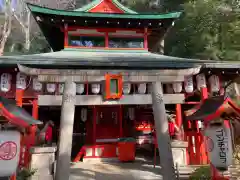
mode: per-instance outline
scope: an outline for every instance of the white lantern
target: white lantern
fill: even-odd
[[[10,91],[11,87],[11,77],[12,79],[11,74],[5,73],[4,72],[1,76],[1,91],[6,92]]]
[[[76,84],[76,90],[77,94],[83,94],[84,92],[84,88],[85,90],[84,84]]]
[[[129,108],[128,110],[129,118],[130,120],[134,120],[135,118],[135,113],[134,108]]]
[[[220,124],[216,125],[212,124],[214,125],[210,125],[206,128],[205,133],[206,138],[205,138],[210,161],[214,166],[216,168],[219,170],[227,170],[227,169],[232,163],[232,159],[233,151],[232,144],[231,133],[230,128],[223,124],[219,125]]]
[[[64,88],[64,84],[58,84],[58,92],[61,94],[63,94]]]
[[[206,79],[204,74],[202,73],[203,74],[199,74],[196,76],[197,84],[197,89],[200,90],[202,89],[200,88],[205,88],[206,86]]]
[[[185,91],[188,93],[192,93],[194,89],[193,81],[193,77],[191,76],[187,77],[185,77],[184,86]]]
[[[182,82],[175,82],[175,84],[174,82],[172,86],[175,93],[180,93],[182,90]]]
[[[141,94],[145,94],[146,93],[146,89],[147,89],[146,83],[142,83],[138,85],[138,93]]]
[[[213,75],[209,78],[210,90],[212,92],[218,92],[220,89],[220,81],[218,76],[217,75]]]
[[[56,88],[56,84],[52,83],[48,83],[47,86],[47,90],[50,94],[51,93],[55,92]]]
[[[42,89],[42,83],[38,81],[38,78],[36,77],[34,78],[33,79],[33,84],[32,82],[33,88],[35,91],[41,91]]]
[[[81,119],[84,123],[87,119],[87,109],[86,108],[82,108],[81,111]]]
[[[10,176],[16,172],[19,163],[20,151],[20,144],[21,134],[17,131],[0,131],[0,140],[1,138],[0,145],[0,177],[5,177]]]
[[[25,90],[26,89],[27,81],[26,83],[27,76],[19,72],[18,71],[16,78],[16,87],[17,89],[21,89]]]
[[[123,86],[123,93],[125,94],[129,94],[131,90],[131,84],[129,83],[124,83]]]
[[[100,84],[92,84],[91,87],[92,93],[97,94],[99,94],[100,90]]]

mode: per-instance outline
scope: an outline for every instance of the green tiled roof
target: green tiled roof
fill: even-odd
[[[130,13],[132,14],[127,13],[123,14],[118,14],[100,13],[96,13],[77,11],[70,11],[54,9],[47,8],[30,4],[28,4],[28,6],[32,13],[38,13],[54,15],[65,16],[85,17],[102,18],[108,18],[127,19],[135,19],[142,20],[146,19],[148,20],[153,19],[151,20],[169,19],[173,19],[178,18],[181,14],[181,12],[177,12],[164,14],[136,14]]]
[[[82,7],[75,10],[76,11],[82,12],[86,12],[90,10],[95,7],[103,1],[101,0],[95,0],[90,3]],[[138,13],[128,8],[123,5],[118,1],[116,0],[112,0],[112,3],[115,5],[121,10],[126,13],[131,14],[138,14]]]

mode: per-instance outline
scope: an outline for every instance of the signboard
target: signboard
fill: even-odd
[[[209,156],[210,161],[216,169],[224,171],[225,170],[232,164],[233,152],[231,134],[230,128],[223,124],[212,124],[214,125],[210,125],[206,128],[205,133],[206,138],[205,139]]]
[[[10,176],[16,172],[19,161],[20,151],[20,133],[16,131],[0,131],[0,177],[3,177]]]

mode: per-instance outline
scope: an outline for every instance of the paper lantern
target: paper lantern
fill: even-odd
[[[0,131],[0,140],[1,138],[0,145],[0,177],[5,177],[10,176],[16,172],[19,163],[20,151],[20,143],[21,135],[19,132],[15,131]]]
[[[55,92],[56,88],[56,84],[52,83],[48,83],[47,86],[47,90],[50,94],[51,93]]]
[[[86,108],[82,108],[81,111],[81,120],[84,122],[86,122],[87,118],[87,109]]]
[[[19,72],[18,71],[16,78],[16,87],[17,89],[21,89],[25,90],[27,85],[26,78],[27,80],[27,76]]]
[[[147,89],[146,83],[142,83],[138,85],[138,93],[141,94],[145,94],[146,93],[146,89]]]
[[[99,94],[100,90],[100,84],[92,84],[91,87],[92,93],[97,94]]]
[[[12,78],[11,74],[5,73],[4,72],[1,76],[1,91],[6,92],[10,91],[11,87],[11,78]]]
[[[64,88],[64,84],[58,84],[58,92],[61,94],[63,94]]]
[[[220,88],[220,81],[218,76],[217,75],[213,75],[209,78],[210,90],[212,92],[219,92]]]
[[[203,74],[198,74],[196,77],[197,85],[197,89],[200,90],[202,89],[200,88],[204,88],[208,86],[206,86],[206,81],[205,74],[201,73]]]
[[[129,83],[124,83],[123,86],[123,93],[125,94],[129,94],[131,90],[131,84]]]
[[[128,108],[129,119],[132,120],[136,119],[135,118],[135,109],[133,108]]]
[[[84,84],[76,84],[76,90],[77,94],[83,94],[84,92],[85,87]]]
[[[172,86],[175,93],[180,93],[182,90],[182,82],[175,82],[175,84],[174,82]]]
[[[231,134],[230,128],[223,124],[217,125],[212,124],[214,125],[210,125],[206,128],[205,133],[206,139],[205,137],[209,157],[210,161],[214,166],[216,168],[219,170],[227,170],[230,165],[232,164],[233,152]]]
[[[33,88],[35,91],[41,91],[42,89],[42,83],[38,81],[38,78],[36,77],[34,78],[33,79],[33,84],[32,82]]]
[[[194,89],[193,81],[193,77],[191,76],[187,76],[189,77],[185,77],[184,86],[184,90],[185,88],[186,93],[192,93]]]

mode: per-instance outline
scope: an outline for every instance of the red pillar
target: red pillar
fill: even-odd
[[[182,128],[182,113],[181,104],[176,104],[176,124],[179,128],[181,134],[178,134],[177,139],[178,140],[182,140],[184,133],[183,135]]]
[[[97,112],[97,107],[95,106],[93,106],[93,143],[94,147],[93,145],[93,151],[92,156],[95,157],[96,142],[96,122],[98,117],[96,116],[98,115]]]
[[[200,145],[201,160],[202,164],[207,164],[208,162],[208,158],[206,149],[204,139],[204,137],[201,133],[201,147]],[[203,88],[201,90],[201,100],[207,99],[208,97],[208,91],[207,87]]]
[[[29,143],[31,146],[35,145],[36,134],[37,126],[31,126],[29,129]],[[38,112],[38,107],[39,109],[38,104],[37,98],[36,100],[35,98],[32,102],[32,114],[33,118],[37,120],[39,115]]]

